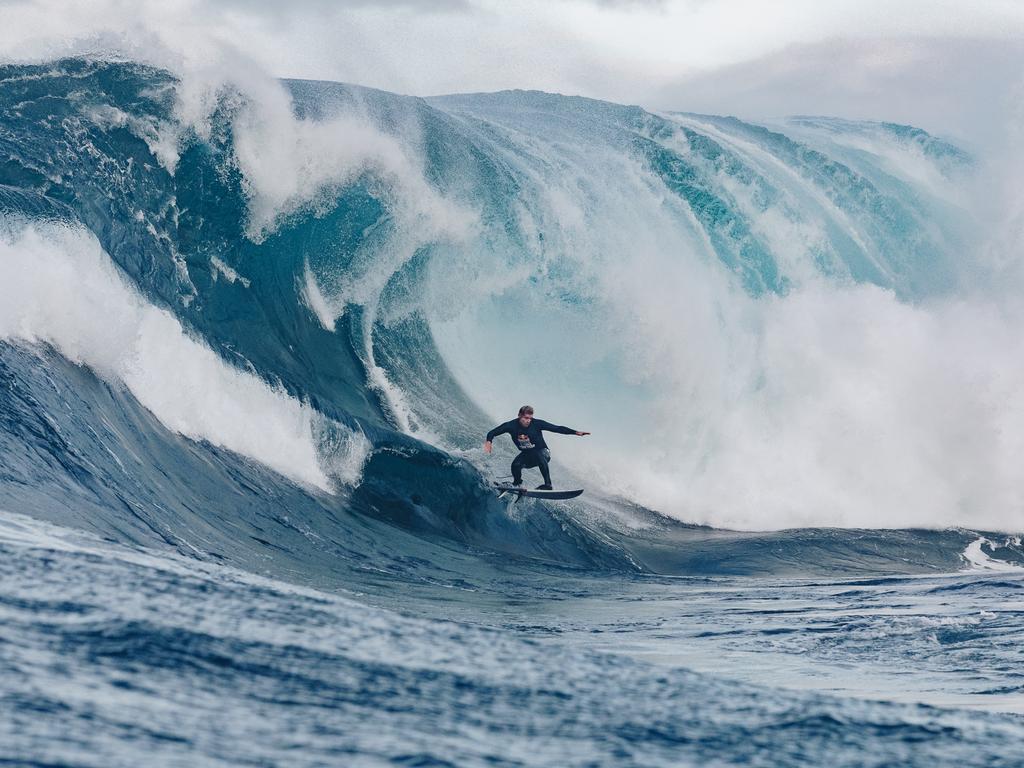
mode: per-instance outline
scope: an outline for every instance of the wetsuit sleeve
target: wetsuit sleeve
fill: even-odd
[[[509,433],[510,431],[509,427],[511,423],[507,422],[497,426],[488,432],[486,436],[486,442],[492,442],[495,437],[501,434]]]
[[[542,431],[546,431],[564,434],[575,434],[577,430],[564,426],[554,425],[545,421],[535,419],[534,423],[538,425]]]

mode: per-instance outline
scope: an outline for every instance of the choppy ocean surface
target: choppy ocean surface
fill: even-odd
[[[1017,765],[1024,724],[1019,715],[997,714],[1020,703],[1020,595],[1024,578],[975,573],[944,580],[762,585],[739,580],[711,580],[681,586],[614,578],[610,587],[587,576],[552,576],[562,594],[486,595],[481,613],[493,622],[450,621],[380,608],[377,600],[301,588],[223,566],[126,547],[8,513],[0,520],[3,555],[3,732],[7,762],[31,765],[202,764],[613,765],[871,765],[916,764]],[[974,611],[951,609],[950,595],[971,594]],[[940,706],[888,703],[880,698],[939,700]],[[871,595],[851,609],[851,593]]]
[[[1024,386],[1018,317],[968,195],[979,161],[955,145],[910,126],[807,117],[760,124],[523,91],[416,99],[335,83],[210,80],[124,61],[73,59],[0,68],[0,763],[15,765],[980,765],[1020,765],[1024,730],[1024,556],[1019,456],[1024,452]],[[484,456],[482,435],[528,400],[544,418],[595,433],[586,439],[552,436],[556,482],[586,485],[587,494],[566,504],[498,501],[490,483],[507,472],[511,445]]]

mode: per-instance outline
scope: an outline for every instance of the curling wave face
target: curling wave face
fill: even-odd
[[[224,472],[240,505],[273,506],[266,498],[302,499],[298,528],[322,537],[308,515],[362,514],[419,532],[519,554],[631,569],[789,572],[812,558],[769,557],[758,547],[780,535],[736,536],[671,521],[753,529],[807,528],[808,533],[784,534],[789,552],[857,550],[863,539],[815,533],[818,527],[1016,529],[1019,491],[1012,457],[1019,455],[1022,377],[1007,308],[962,298],[972,225],[963,187],[974,162],[966,153],[915,128],[814,118],[764,125],[528,92],[413,99],[336,83],[288,82],[261,89],[189,81],[141,64],[72,59],[0,70],[0,199],[4,292],[0,320],[6,375],[12,386],[4,437],[14,469],[0,491],[6,504],[111,532],[125,526],[98,498],[115,498],[161,539],[187,543],[185,515],[220,524],[187,503],[222,511]],[[480,436],[509,403],[534,401],[559,420],[595,430],[596,439],[555,447],[561,473],[586,478],[589,499],[564,514],[508,514],[487,490]],[[957,568],[973,533],[910,534],[879,531],[870,556],[853,556],[853,569],[877,570],[913,539],[912,570]],[[31,484],[39,455],[59,469],[43,491]],[[248,552],[249,538],[230,535],[239,553]]]

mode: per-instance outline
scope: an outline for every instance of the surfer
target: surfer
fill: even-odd
[[[519,409],[518,418],[502,424],[489,431],[484,444],[484,453],[491,453],[493,440],[496,436],[506,433],[510,435],[520,452],[512,463],[513,486],[523,486],[522,473],[524,468],[539,467],[545,484],[538,486],[538,490],[552,490],[549,467],[550,453],[543,436],[543,431],[584,436],[591,433],[549,423],[533,417],[534,411],[533,406],[525,405]]]

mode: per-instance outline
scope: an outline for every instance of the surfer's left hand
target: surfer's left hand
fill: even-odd
[[[584,436],[592,434],[590,432],[582,431],[576,431],[575,435],[580,436]]]

